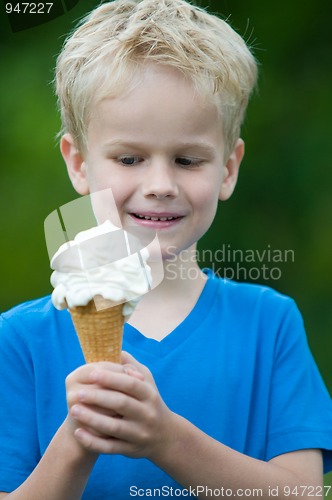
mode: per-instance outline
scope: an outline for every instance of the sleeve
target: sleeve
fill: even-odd
[[[292,300],[291,305],[283,320],[276,339],[274,354],[274,359],[269,406],[269,419],[267,449],[267,460],[281,454],[301,449],[318,448],[323,450],[324,466],[324,472],[332,471],[332,400],[325,386],[309,348],[301,314]]]
[[[35,397],[35,389],[33,367],[28,347],[16,330],[7,321],[4,316],[0,316],[0,397],[1,401],[0,410],[0,491],[10,492],[16,489],[31,473],[37,464],[40,458],[36,418]]]

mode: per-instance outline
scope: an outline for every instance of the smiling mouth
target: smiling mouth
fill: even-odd
[[[156,217],[158,216],[153,216],[143,215],[135,213],[132,213],[131,215],[136,218],[142,220],[159,221],[164,222],[168,221],[172,221],[182,218],[179,216],[170,216],[168,217],[164,216]]]

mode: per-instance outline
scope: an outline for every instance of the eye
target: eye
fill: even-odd
[[[136,156],[124,156],[117,159],[122,164],[126,166],[131,166],[141,161],[141,158]]]
[[[200,165],[201,161],[201,160],[197,158],[179,157],[174,161],[179,164],[185,167],[197,166]]]

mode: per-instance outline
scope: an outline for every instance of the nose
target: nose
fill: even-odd
[[[177,197],[179,193],[179,189],[176,177],[175,166],[171,165],[164,161],[156,160],[151,163],[145,173],[143,184],[143,195],[146,197],[154,197],[158,199],[171,198]]]

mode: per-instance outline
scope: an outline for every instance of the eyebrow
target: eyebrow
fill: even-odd
[[[175,149],[188,149],[209,155],[215,155],[215,148],[211,145],[207,143],[203,142],[180,142],[175,145]],[[115,140],[107,143],[103,146],[103,149],[107,149],[112,147],[116,147],[118,146],[131,148],[136,149],[144,149],[144,145],[139,142],[123,140]]]
[[[196,150],[202,153],[210,155],[215,155],[215,148],[211,145],[207,143],[203,142],[184,142],[178,144],[178,147],[183,149]]]

